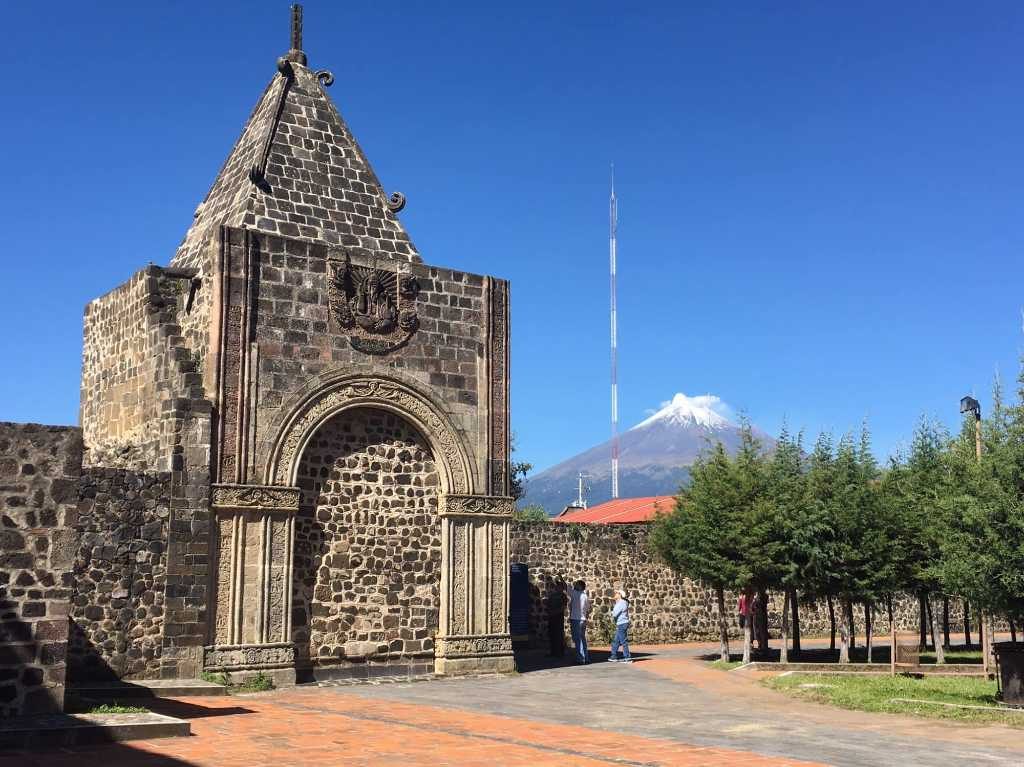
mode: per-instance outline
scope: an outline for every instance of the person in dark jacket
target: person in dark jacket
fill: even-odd
[[[564,627],[565,619],[565,609],[567,602],[566,585],[562,577],[558,576],[551,584],[546,601],[548,623],[549,653],[550,657],[564,657],[565,651],[565,631]]]

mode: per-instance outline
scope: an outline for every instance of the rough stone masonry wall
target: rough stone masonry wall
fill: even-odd
[[[79,541],[74,566],[75,580],[68,662],[71,682],[123,678],[155,678],[160,677],[166,579],[166,555],[170,490],[170,474],[141,474],[121,469],[88,469],[82,474],[78,512]],[[179,628],[173,625],[167,629],[172,633]]]
[[[188,319],[190,280],[168,277],[160,267],[150,265],[132,276],[126,283],[88,304],[85,310],[80,415],[86,449],[84,465],[128,468],[139,471],[168,469],[177,436],[178,399],[202,394],[202,378],[178,321]],[[192,296],[193,302],[206,300],[204,296]]]
[[[72,587],[79,474],[82,460],[82,439],[80,429],[28,424],[0,423],[0,717],[62,710],[64,699],[69,602]]]
[[[440,527],[437,515],[438,474],[429,447],[413,428],[395,415],[379,410],[360,408],[339,414],[321,427],[304,453],[298,480],[304,492],[296,527],[295,579],[293,630],[301,665],[342,666],[351,663],[422,665],[426,672],[433,657],[433,636],[437,629],[441,560]]]
[[[594,604],[588,635],[591,641],[603,641],[604,633],[601,624],[614,602],[614,589],[623,585],[631,595],[631,637],[636,641],[656,643],[714,639],[718,638],[718,610],[714,592],[676,574],[648,551],[648,525],[565,524],[550,522],[519,522],[512,524],[511,562],[529,564],[530,588],[530,634],[535,643],[548,641],[546,597],[559,574],[569,583],[582,577]],[[807,636],[828,635],[830,623],[826,604],[800,604],[801,632]],[[894,602],[894,618],[899,631],[917,631],[919,624],[918,601],[904,596]],[[782,595],[770,594],[768,627],[776,636],[781,625]],[[726,600],[731,636],[741,636],[735,609],[737,595],[727,592]],[[872,629],[877,637],[891,630],[884,609],[875,609]],[[951,631],[962,631],[962,604],[951,599],[950,610]],[[863,635],[864,624],[862,607],[855,607],[855,630]]]
[[[156,310],[153,299],[158,293],[158,271],[154,266],[136,272],[126,283],[86,305],[84,321],[83,367],[80,406],[80,419],[89,453],[85,460],[88,465],[120,465],[143,468],[155,465],[159,449],[159,429],[160,403],[157,394],[156,360],[153,315]]]
[[[416,276],[421,290],[415,302],[420,326],[401,350],[380,356],[356,351],[331,315],[328,297],[328,251],[325,246],[260,234],[256,329],[260,353],[256,426],[261,465],[272,445],[281,411],[304,381],[332,370],[405,375],[419,381],[443,405],[470,450],[477,445],[481,414],[488,408],[480,367],[487,325],[483,277],[419,264],[401,264],[402,273]],[[399,264],[387,264],[385,268],[397,268]]]

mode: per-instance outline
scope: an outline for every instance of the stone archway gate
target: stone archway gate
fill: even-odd
[[[508,496],[472,494],[472,473],[468,453],[446,415],[425,394],[407,383],[375,376],[341,378],[308,396],[284,420],[266,466],[264,485],[214,484],[211,499],[216,522],[214,643],[206,648],[204,667],[212,670],[263,671],[283,681],[293,681],[296,656],[291,627],[295,529],[301,494],[296,484],[299,463],[306,446],[322,424],[348,409],[369,407],[394,413],[409,422],[424,436],[434,452],[442,480],[438,511],[441,522],[442,560],[439,628],[435,644],[435,671],[442,674],[514,670],[508,622],[509,528],[515,502]]]

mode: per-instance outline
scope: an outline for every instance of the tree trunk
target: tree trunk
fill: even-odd
[[[768,598],[767,592],[761,589],[758,593],[759,599],[759,610],[758,635],[757,639],[758,643],[758,650],[762,655],[768,651],[768,606],[767,602]]]
[[[780,664],[788,664],[788,645],[789,623],[789,612],[790,592],[787,588],[784,592],[784,601],[782,613],[781,633]]]
[[[850,622],[846,619],[851,610],[849,606],[849,601],[845,598],[841,598],[841,609],[844,614],[839,623],[840,631],[840,650],[839,663],[849,663],[850,659],[850,629],[849,631]]]
[[[995,619],[993,613],[989,612],[986,617],[985,624],[985,628],[986,642],[985,651],[987,658],[987,669],[996,671],[994,652],[995,632],[994,627]]]
[[[1014,622],[1012,618],[1009,618],[1009,626],[1011,638],[1011,643],[1012,641],[1015,645],[1017,641],[1016,627]]]
[[[963,601],[964,625],[965,645],[965,649],[970,650],[971,646],[971,633],[970,628],[969,605],[969,601],[965,599]]]
[[[926,597],[926,614],[928,637],[932,642],[931,649],[935,651],[935,642],[936,636],[935,629],[935,625],[937,625],[937,616],[933,615],[931,596],[929,593]],[[933,626],[933,619],[935,620],[935,624]]]
[[[943,596],[943,646],[944,650],[950,649],[949,609],[949,600],[947,596]]]
[[[725,608],[724,588],[718,587],[716,590],[719,615],[720,641],[720,657],[723,662],[728,662],[730,658],[728,632],[728,621]]]
[[[747,664],[751,662],[752,641],[752,612],[747,615],[744,626],[743,664]]]
[[[919,597],[920,621],[919,619],[920,639],[919,646],[922,651],[927,650],[927,631],[926,627],[928,622],[927,617],[927,608],[924,595],[922,593]]]
[[[894,619],[892,604],[892,595],[887,596],[887,608],[890,627],[890,664],[891,676],[895,677],[896,673],[897,637],[896,627]]]
[[[982,655],[983,669],[986,675],[989,669],[988,656],[986,646],[986,632],[985,613],[980,607],[977,611],[977,615],[979,639],[979,648]]]
[[[801,652],[800,639],[800,630],[798,600],[798,593],[796,589],[792,589],[792,593],[790,598],[790,602],[792,614],[792,649],[795,657]]]
[[[929,613],[931,624],[931,637],[936,656],[936,664],[945,664],[945,652],[942,644],[939,640],[939,631],[938,606],[929,595],[928,599]]]
[[[866,647],[867,655],[867,663],[872,663],[872,607],[870,603],[865,602],[864,607]]]
[[[827,598],[827,602],[830,624],[830,650],[833,651],[836,649],[836,623],[834,607],[832,596],[828,594]]]
[[[846,619],[849,625],[849,641],[851,649],[855,648],[855,623],[853,609],[853,604],[852,600],[846,600]]]

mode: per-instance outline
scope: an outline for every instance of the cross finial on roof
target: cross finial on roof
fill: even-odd
[[[293,4],[291,7],[291,39],[290,50],[302,51],[302,16],[303,10],[301,4]]]
[[[282,59],[288,61],[306,65],[307,59],[305,54],[302,49],[302,25],[303,9],[301,5],[296,3],[291,6],[290,39],[290,49]]]

